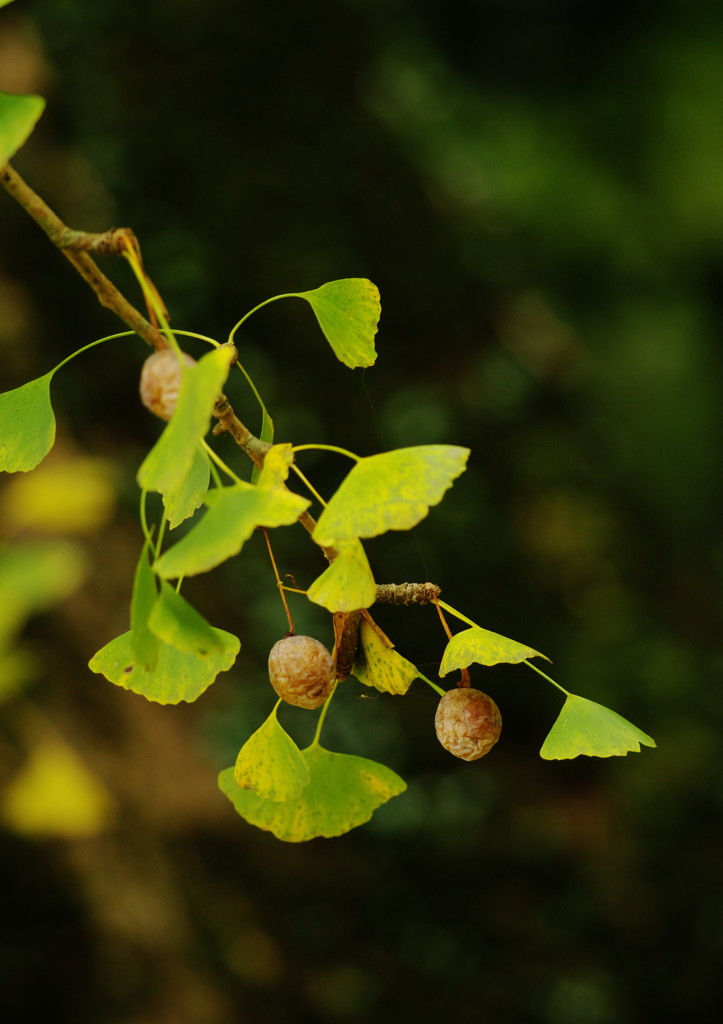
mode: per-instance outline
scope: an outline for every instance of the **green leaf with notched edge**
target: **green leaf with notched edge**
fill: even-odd
[[[234,662],[240,648],[240,641],[232,634],[217,629],[223,648],[207,657],[200,657],[192,652],[180,650],[164,643],[160,644],[157,663],[153,671],[146,671],[133,657],[130,631],[107,643],[88,663],[92,671],[101,674],[111,682],[159,704],[176,704],[182,701],[192,702],[211,685],[220,672],[228,670]]]
[[[446,646],[440,666],[439,675],[443,677],[453,670],[465,668],[474,663],[490,666],[502,663],[520,663],[532,657],[541,657],[547,660],[546,656],[525,645],[480,627],[473,627],[456,634]]]
[[[320,516],[313,535],[315,541],[322,546],[333,546],[342,541],[360,537],[373,537],[391,529],[402,530],[410,529],[426,516],[430,507],[440,502],[445,492],[465,468],[470,449],[446,445],[426,445],[395,450],[363,458],[354,465]]]
[[[353,671],[354,676],[363,684],[384,692],[401,695],[405,694],[418,674],[416,667],[401,655],[392,647],[387,646],[380,635],[366,620],[361,619],[359,634],[360,643]]]
[[[32,132],[45,107],[45,100],[39,96],[31,95],[18,95],[0,92],[0,171],[23,145]]]
[[[373,761],[357,756],[330,752],[318,746],[312,746],[302,752],[310,771],[310,781],[297,798],[284,801],[272,801],[240,788],[234,779],[234,768],[229,768],[219,775],[219,788],[232,802],[237,812],[251,824],[271,832],[279,839],[290,842],[300,842],[319,837],[331,837],[341,835],[368,821],[377,808],[406,789],[406,783],[392,770]]]
[[[167,490],[163,496],[163,502],[170,529],[173,529],[190,516],[200,507],[209,488],[210,476],[210,468],[209,457],[201,448],[196,448],[189,470],[177,485]]]
[[[263,466],[258,477],[258,486],[265,490],[277,488],[283,489],[283,485],[288,478],[291,466],[294,461],[293,445],[287,443],[281,443],[274,446],[265,453]]]
[[[149,627],[149,619],[158,596],[156,578],[149,561],[149,551],[150,543],[146,542],[141,553],[136,569],[130,609],[131,629],[131,645],[134,661],[148,671],[153,671],[157,663],[159,648],[159,640]]]
[[[209,490],[205,500],[208,510],[200,520],[181,541],[162,555],[155,565],[155,571],[162,577],[168,579],[199,574],[209,570],[237,554],[257,526],[274,527],[293,524],[309,505],[309,501],[282,488],[264,488],[241,482],[233,486]]]
[[[55,439],[56,422],[50,399],[49,388],[53,373],[51,372],[16,389],[0,394],[0,471],[14,472],[32,470],[43,460],[53,446]]]
[[[372,606],[376,598],[376,585],[364,550],[360,542],[355,540],[337,545],[338,556],[315,581],[307,591],[308,599],[332,612],[348,612]]]
[[[252,791],[259,797],[277,802],[297,799],[310,780],[310,772],[304,757],[296,744],[278,722],[275,708],[262,726],[248,739],[239,752],[233,772],[236,784],[243,789]]]
[[[656,747],[655,741],[631,723],[610,709],[581,696],[569,693],[559,715],[540,750],[540,756],[545,759],[568,759],[583,755],[602,757],[625,755],[630,752],[639,752],[641,745]]]
[[[314,290],[297,293],[298,297],[306,299],[312,307],[322,330],[338,359],[351,368],[371,366],[376,360],[375,337],[381,312],[379,292],[372,282],[363,278],[348,278],[327,283]]]
[[[202,658],[222,652],[224,645],[223,636],[166,581],[162,581],[160,594],[151,611],[148,625],[157,638],[167,644],[180,650],[191,652]]]
[[[189,367],[184,365],[182,382],[175,412],[160,437],[143,462],[137,474],[138,484],[144,489],[174,496],[181,490],[198,450],[198,444],[208,430],[213,409],[229,370],[235,352],[229,347],[220,347],[203,356],[195,366]]]

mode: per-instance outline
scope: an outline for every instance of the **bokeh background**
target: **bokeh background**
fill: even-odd
[[[71,226],[93,230],[130,224],[177,326],[222,338],[241,315],[266,297],[348,276],[369,276],[381,289],[383,312],[375,368],[352,372],[336,364],[303,303],[276,303],[254,316],[240,337],[241,356],[275,418],[278,439],[338,444],[363,453],[436,440],[473,448],[468,472],[416,531],[368,545],[378,580],[435,580],[448,601],[487,627],[546,651],[563,686],[615,708],[657,739],[658,749],[604,761],[541,762],[537,752],[560,707],[559,694],[523,667],[477,670],[472,678],[501,704],[506,730],[489,759],[458,764],[435,744],[433,691],[417,682],[406,698],[366,698],[353,680],[335,700],[324,737],[329,746],[385,761],[410,783],[365,826],[341,838],[286,846],[238,819],[214,782],[271,706],[264,659],[286,624],[259,538],[230,566],[189,583],[188,592],[211,621],[240,635],[243,655],[195,705],[166,709],[119,690],[87,670],[88,657],[127,626],[127,604],[140,543],[135,472],[159,427],[136,401],[142,343],[117,340],[70,364],[52,385],[60,425],[57,450],[35,474],[0,484],[0,695],[0,909],[2,1017],[19,1022],[50,1013],[55,1024],[286,1024],[423,1020],[604,1024],[703,1019],[719,1001],[723,906],[721,807],[721,387],[723,383],[723,8],[713,0],[443,0],[19,0],[0,14],[0,88],[46,95],[49,109],[14,165]],[[0,373],[3,391],[41,375],[72,350],[119,327],[20,209],[0,194]],[[444,642],[432,609],[381,609],[378,618],[405,656],[433,675]],[[302,530],[275,538],[282,570],[306,582],[319,570]],[[328,493],[342,469],[334,458],[307,456],[305,468]],[[330,640],[327,620],[296,601],[299,626]],[[257,425],[258,409],[238,379],[232,396],[242,417]],[[103,266],[138,302],[126,267]]]

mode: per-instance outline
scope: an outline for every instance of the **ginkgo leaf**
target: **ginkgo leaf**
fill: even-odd
[[[150,542],[146,541],[136,567],[130,609],[131,631],[131,647],[134,661],[148,671],[153,671],[157,662],[159,650],[159,642],[157,637],[151,630],[149,624],[150,616],[158,596],[156,578],[149,561]]]
[[[525,645],[480,627],[474,627],[457,633],[446,646],[440,666],[439,675],[443,677],[453,670],[465,668],[474,663],[489,666],[504,663],[518,664],[532,657],[542,657],[548,660],[546,656]]]
[[[4,789],[0,803],[0,813],[6,825],[18,833],[33,837],[61,837],[67,839],[85,838],[99,834],[111,823],[117,811],[116,803],[100,780],[59,736],[51,732],[49,725],[46,729],[28,730],[31,747],[28,759],[19,772]]]
[[[257,796],[274,801],[295,800],[310,781],[310,772],[304,757],[296,744],[279,723],[275,708],[262,726],[248,739],[239,752],[234,769],[234,778],[237,785],[243,789],[253,791]]]
[[[353,673],[360,682],[383,692],[402,695],[406,693],[414,679],[418,678],[418,672],[415,666],[396,651],[381,631],[375,628],[365,619],[361,619],[359,634],[360,642]]]
[[[274,446],[266,452],[262,468],[258,478],[258,486],[265,489],[281,488],[288,478],[291,466],[294,461],[293,445],[287,443],[281,443]]]
[[[293,524],[309,505],[309,501],[281,487],[268,488],[241,482],[230,487],[211,489],[204,500],[209,510],[181,541],[162,555],[155,565],[155,571],[165,579],[195,575],[209,570],[236,554],[258,526],[273,527]]]
[[[540,756],[545,759],[568,759],[583,755],[602,757],[625,755],[629,752],[639,752],[641,745],[656,747],[655,741],[627,720],[610,709],[583,697],[569,693],[557,719],[541,747]]]
[[[161,592],[151,610],[148,624],[154,635],[163,642],[180,650],[192,652],[199,657],[204,658],[223,652],[225,644],[223,635],[216,629],[166,581],[161,582]]]
[[[198,450],[198,444],[208,430],[213,408],[229,371],[236,350],[222,346],[204,355],[194,367],[184,366],[181,387],[175,411],[160,437],[143,462],[137,474],[138,484],[145,490],[175,495],[182,489]]]
[[[22,146],[32,132],[45,107],[45,100],[41,97],[33,95],[18,95],[0,92],[0,171]]]
[[[146,671],[133,657],[130,631],[109,642],[91,659],[89,666],[92,671],[101,674],[111,682],[159,704],[176,704],[182,701],[192,702],[206,690],[220,672],[228,670],[234,662],[240,647],[240,641],[231,634],[221,630],[216,630],[222,642],[222,649],[205,657],[161,643],[155,668],[152,672]]]
[[[368,821],[377,808],[406,789],[406,783],[392,770],[371,760],[352,755],[329,752],[316,744],[302,751],[310,772],[310,781],[298,797],[285,801],[271,801],[239,787],[234,777],[234,768],[229,768],[219,775],[219,788],[232,802],[237,812],[251,824],[271,832],[279,839],[290,842],[300,842],[323,836],[330,837],[341,835]]]
[[[81,583],[86,576],[87,565],[83,550],[76,544],[63,540],[18,543],[3,551],[0,560],[0,645],[18,630],[29,616],[43,610],[71,594]]]
[[[369,538],[391,529],[402,530],[410,529],[426,516],[430,506],[437,505],[453,482],[464,470],[470,449],[446,445],[427,445],[394,450],[360,459],[352,468],[320,516],[313,535],[315,541],[322,546],[334,546],[342,541],[360,537]]]
[[[0,469],[8,472],[27,471],[34,469],[45,457],[53,446],[55,439],[56,422],[50,399],[49,389],[53,373],[51,372],[16,389],[0,394]]]
[[[371,606],[376,598],[376,585],[365,553],[361,544],[356,540],[338,545],[336,558],[313,583],[307,592],[308,599],[332,612],[348,612]]]
[[[299,297],[307,300],[312,307],[322,330],[338,359],[351,368],[371,366],[376,360],[375,337],[381,312],[379,292],[372,282],[363,278],[350,278],[329,282],[314,290],[297,293]]]
[[[209,487],[210,477],[210,467],[209,458],[202,449],[197,448],[193,456],[188,472],[172,487],[167,489],[163,496],[163,502],[170,529],[174,528],[194,513],[202,504]]]

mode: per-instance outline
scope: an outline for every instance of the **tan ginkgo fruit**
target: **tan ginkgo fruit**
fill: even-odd
[[[175,352],[168,347],[154,352],[146,359],[142,368],[140,380],[140,397],[144,406],[164,420],[170,420],[175,410],[182,381],[183,368]],[[192,367],[196,365],[196,361],[188,353],[182,353],[185,366]]]
[[[497,705],[488,695],[479,690],[468,687],[459,687],[445,693],[440,700],[435,716],[435,727],[438,738],[443,747],[455,756],[467,761],[477,760],[489,752],[499,739],[502,726],[501,714]]]
[[[335,676],[332,654],[320,641],[306,635],[290,635],[279,640],[270,651],[268,662],[270,682],[278,695],[287,703],[307,709],[315,709],[322,706],[334,688]]]

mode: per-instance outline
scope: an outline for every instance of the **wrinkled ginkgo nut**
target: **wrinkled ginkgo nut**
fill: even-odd
[[[455,756],[467,761],[475,760],[487,754],[499,739],[502,726],[502,718],[498,707],[490,697],[481,691],[467,687],[460,687],[449,691],[441,698],[435,716],[435,725],[437,736],[443,747]]]
[[[175,409],[182,380],[182,367],[175,352],[170,347],[153,352],[146,360],[142,368],[140,380],[140,393],[142,404],[156,415],[165,420],[170,420]],[[190,355],[183,353],[183,358],[186,365],[192,367],[197,363]]]
[[[326,647],[319,641],[309,636],[293,635],[279,640],[270,651],[268,663],[270,681],[277,694],[287,703],[307,709],[316,709],[323,705],[334,687],[334,666],[332,656]]]

